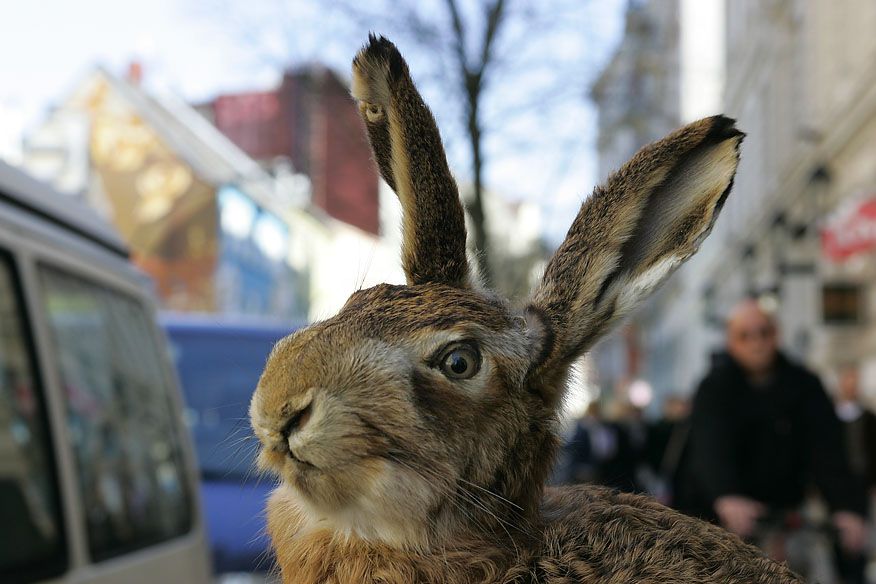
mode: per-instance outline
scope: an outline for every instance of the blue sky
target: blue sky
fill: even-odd
[[[5,3],[0,25],[0,155],[7,156],[15,149],[21,134],[40,120],[51,105],[61,99],[83,75],[98,63],[121,75],[133,59],[143,63],[145,84],[151,91],[175,93],[192,102],[204,101],[219,93],[270,87],[278,80],[281,64],[320,61],[346,75],[352,55],[364,40],[365,28],[380,31],[380,22],[340,25],[346,16],[320,2],[305,0],[250,0],[246,2],[209,2],[205,0],[152,0],[148,2],[113,0],[35,0]],[[562,236],[579,204],[595,183],[594,113],[583,94],[579,102],[548,119],[520,114],[501,131],[514,131],[516,136],[531,137],[531,148],[522,153],[519,148],[502,142],[504,133],[487,140],[487,150],[491,157],[486,172],[487,185],[511,198],[536,200],[545,211],[546,231],[554,242]],[[580,79],[591,77],[598,63],[604,63],[621,35],[623,0],[592,0],[592,25],[580,34],[548,39],[532,49],[549,55],[560,50],[581,50],[584,43],[592,56]],[[441,97],[424,91],[444,132],[453,169],[463,181],[467,172],[465,143],[453,137],[455,119],[434,105]],[[551,137],[565,133],[582,137],[568,148],[557,148]],[[409,56],[415,80],[426,64],[413,55]],[[525,91],[509,82],[509,92]],[[501,91],[492,103],[501,106]]]

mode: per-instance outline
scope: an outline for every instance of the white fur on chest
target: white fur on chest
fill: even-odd
[[[291,537],[306,537],[317,531],[329,531],[336,537],[346,540],[357,538],[370,543],[387,545],[396,549],[427,550],[430,546],[430,535],[434,535],[434,529],[430,529],[429,509],[439,496],[434,487],[417,474],[383,461],[383,472],[365,488],[364,492],[353,502],[341,508],[327,508],[307,499],[291,486],[282,483],[278,488],[284,504],[293,507],[299,522]]]

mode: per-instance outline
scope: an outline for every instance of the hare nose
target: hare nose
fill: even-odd
[[[306,424],[310,417],[312,409],[312,402],[306,406],[293,414],[280,430],[284,440],[287,440],[292,434],[300,429]]]

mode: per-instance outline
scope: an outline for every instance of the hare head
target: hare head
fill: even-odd
[[[309,530],[322,530],[399,549],[427,549],[464,536],[518,537],[514,527],[535,519],[557,444],[557,420],[570,364],[698,249],[711,229],[731,187],[743,135],[729,118],[718,116],[698,121],[645,148],[588,197],[529,300],[519,309],[481,287],[467,259],[464,210],[447,164],[436,124],[410,77],[406,64],[392,42],[372,36],[353,62],[352,94],[357,100],[380,172],[397,194],[403,207],[403,263],[408,285],[382,285],[355,292],[337,315],[289,336],[274,347],[250,405],[251,424],[262,445],[259,465],[279,475],[281,492],[297,525],[273,530],[274,540]]]

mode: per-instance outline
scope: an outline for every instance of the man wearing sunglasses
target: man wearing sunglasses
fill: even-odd
[[[688,510],[716,521],[742,538],[757,542],[763,527],[796,522],[806,496],[815,486],[831,509],[831,524],[845,553],[860,554],[866,542],[866,496],[862,483],[853,476],[847,463],[840,424],[819,379],[804,367],[788,359],[778,348],[778,332],[775,320],[754,299],[740,303],[730,314],[726,330],[726,352],[715,359],[712,369],[701,383],[694,400],[689,438],[688,479],[691,498],[687,503]],[[784,551],[767,549],[780,557]]]

